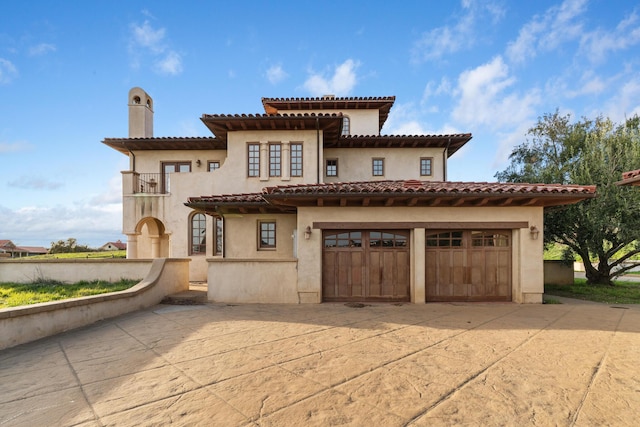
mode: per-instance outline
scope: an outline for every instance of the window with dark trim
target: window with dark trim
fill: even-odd
[[[372,160],[372,175],[375,176],[384,176],[384,159],[382,158],[375,158],[373,159]]]
[[[336,159],[326,159],[326,175],[327,177],[338,176],[338,160]]]
[[[259,236],[258,249],[276,249],[276,221],[258,221],[259,229]]]
[[[420,161],[420,175],[423,176],[431,176],[432,174],[432,163],[433,159],[431,158],[421,158]]]
[[[260,145],[255,143],[250,143],[252,144],[248,144],[248,177],[260,177]]]
[[[224,231],[223,222],[223,218],[219,217],[214,217],[215,243],[213,250],[213,255],[218,256],[223,255],[223,239]]]
[[[343,117],[343,123],[341,136],[349,136],[350,134],[350,121],[349,117],[345,117],[347,116]]]
[[[291,161],[290,172],[292,177],[299,177],[303,176],[303,154],[302,147],[303,147],[301,143],[290,143],[290,151]]]
[[[220,168],[220,162],[218,161],[208,161],[208,171],[210,172],[216,170]]]
[[[206,216],[201,213],[197,213],[192,215],[190,223],[190,255],[202,255],[206,254]]]
[[[274,177],[281,176],[281,144],[269,144],[269,176]]]
[[[170,193],[170,175],[173,173],[180,173],[191,172],[191,161],[182,161],[180,162],[162,162],[162,184],[163,188],[161,189],[162,193]]]

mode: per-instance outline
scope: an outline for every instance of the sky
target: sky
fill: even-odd
[[[261,97],[370,96],[396,96],[396,102],[381,133],[402,135],[472,133],[474,139],[448,160],[449,181],[495,181],[495,173],[506,168],[512,147],[527,141],[526,133],[541,116],[559,111],[576,119],[606,116],[618,123],[640,111],[640,3],[622,0],[512,0],[320,1],[79,1],[5,0],[0,19],[0,237],[21,246],[50,246],[52,242],[74,238],[80,243],[94,247],[126,237],[122,235],[121,172],[128,169],[127,157],[101,143],[104,138],[128,136],[127,91],[139,85],[154,99],[154,136],[211,136],[199,118],[204,114],[263,113]]]

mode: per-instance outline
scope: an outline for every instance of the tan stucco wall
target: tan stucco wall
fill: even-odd
[[[324,182],[368,181],[383,180],[396,180],[413,179],[427,181],[444,181],[443,149],[435,148],[406,148],[384,149],[365,148],[365,149],[343,148],[339,149],[324,149],[324,159],[338,158],[338,177],[324,177]],[[420,176],[420,160],[423,156],[432,158],[432,176]],[[372,162],[372,158],[384,158],[384,176],[372,176]]]
[[[485,221],[490,222],[525,221],[542,229],[543,209],[539,207],[491,208],[357,208],[298,208],[298,235],[302,236],[306,226],[318,222],[354,223],[354,229],[358,229],[358,223],[369,222],[427,222],[431,223],[464,222],[476,223]],[[527,229],[512,231],[512,299],[516,302],[536,303],[542,302],[543,286],[543,263],[542,259],[543,239],[532,240]],[[322,251],[322,231],[315,228],[309,240],[298,238],[298,288],[300,292],[321,293]],[[421,303],[424,293],[424,280],[421,274],[424,270],[424,250],[413,245],[412,250],[412,264],[415,268],[412,277],[412,302]],[[423,245],[424,238],[414,236],[411,241]],[[420,229],[413,234],[424,232]]]
[[[350,123],[350,135],[364,135],[368,136],[380,134],[379,123],[379,112],[377,109],[367,110],[362,110],[348,109],[342,110],[324,109],[315,111],[312,113],[327,114],[332,114],[341,113],[345,116],[349,117]],[[287,110],[286,114],[308,114],[313,112],[309,110]]]
[[[209,262],[208,299],[215,302],[238,303],[298,303],[297,280],[296,270],[298,261],[294,259],[227,259],[211,258]]]
[[[151,265],[152,260],[148,259],[133,260],[119,259],[79,259],[57,260],[2,259],[0,263],[0,282],[27,283],[43,279],[52,279],[67,283],[73,283],[84,280],[102,280],[112,282],[122,279],[138,280],[144,277]]]
[[[574,285],[574,272],[573,263],[568,263],[561,260],[544,260],[544,284],[567,285]]]
[[[229,215],[224,217],[225,225],[225,258],[278,259],[291,259],[293,256],[293,232],[296,228],[296,216],[292,214],[263,214],[257,215],[254,214],[250,215]],[[276,250],[264,250],[258,249],[258,221],[265,221],[268,220],[276,220]]]
[[[105,319],[158,304],[165,296],[189,289],[188,260],[180,259],[156,259],[138,271],[138,276],[144,276],[143,280],[135,286],[127,290],[112,293],[5,309],[0,309],[0,349],[6,348],[90,324]],[[113,264],[116,269],[120,263],[112,261],[103,261],[105,265]],[[86,276],[87,281],[94,278],[90,276]],[[52,279],[63,280],[63,276]],[[70,265],[65,261],[60,264]]]

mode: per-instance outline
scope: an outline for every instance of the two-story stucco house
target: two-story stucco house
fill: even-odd
[[[420,303],[435,301],[509,301],[540,304],[543,292],[543,210],[547,207],[575,203],[595,195],[595,186],[447,182],[447,160],[471,139],[471,134],[402,136],[380,134],[396,97],[262,98],[264,113],[247,115],[205,114],[201,119],[213,137],[153,137],[153,99],[139,87],[129,91],[129,138],[108,138],[102,142],[130,157],[130,169],[123,172],[123,230],[127,237],[128,258],[169,257],[191,257],[190,275],[193,281],[207,281],[209,300],[228,302],[318,303],[325,301],[402,301]]]

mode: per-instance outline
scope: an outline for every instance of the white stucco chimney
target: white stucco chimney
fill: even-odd
[[[128,100],[129,116],[129,138],[149,138],[153,137],[153,100],[144,90],[138,87],[134,87],[129,92]]]

